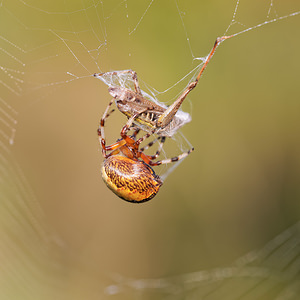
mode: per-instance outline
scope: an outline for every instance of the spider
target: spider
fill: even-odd
[[[191,82],[184,91],[173,104],[168,107],[164,107],[146,98],[148,95],[140,90],[136,72],[131,70],[119,71],[104,73],[95,73],[94,76],[104,81],[103,76],[130,73],[134,84],[134,91],[124,87],[110,85],[108,90],[115,100],[119,110],[128,117],[128,119],[135,115],[134,124],[139,128],[149,133],[153,132],[153,129],[157,135],[171,137],[178,129],[191,120],[190,115],[179,110],[179,109],[184,100],[191,91],[196,87],[201,76],[219,44],[225,40],[230,38],[233,36],[225,36],[217,38],[211,51],[207,57],[195,81]]]
[[[138,203],[146,202],[154,197],[158,192],[163,183],[160,177],[156,175],[152,167],[177,161],[184,158],[192,152],[194,148],[175,157],[163,160],[153,161],[159,156],[166,138],[164,137],[159,137],[155,140],[150,142],[143,148],[139,149],[140,144],[149,137],[154,134],[155,130],[137,139],[137,135],[141,129],[132,127],[134,121],[137,115],[132,116],[123,127],[120,133],[121,139],[117,140],[113,145],[106,146],[104,127],[106,120],[114,110],[109,113],[109,109],[113,102],[113,98],[106,109],[100,122],[100,126],[98,130],[99,141],[102,149],[102,154],[105,159],[101,168],[102,177],[107,186],[119,197],[129,202]],[[151,156],[144,154],[144,150],[150,147],[158,140],[159,146],[155,154]],[[128,131],[132,128],[135,130],[131,136],[127,135]]]

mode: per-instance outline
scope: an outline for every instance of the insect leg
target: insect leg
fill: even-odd
[[[233,36],[225,36],[217,38],[211,51],[207,57],[195,81],[191,82],[185,90],[172,105],[169,106],[166,110],[159,118],[157,121],[157,127],[161,127],[163,128],[169,124],[170,123],[177,112],[182,103],[185,99],[188,94],[197,86],[199,80],[205,69],[215,52],[220,43],[227,39],[231,38]]]

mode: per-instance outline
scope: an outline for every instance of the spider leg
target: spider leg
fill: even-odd
[[[105,134],[104,129],[105,122],[106,120],[114,110],[113,110],[109,112],[109,110],[114,101],[114,97],[113,99],[111,99],[100,121],[100,126],[98,129],[99,142],[102,148],[102,154],[105,158],[106,156],[106,151],[110,150],[106,148]]]
[[[109,156],[117,155],[116,154],[120,153],[120,149],[118,147],[117,149],[113,151],[107,155],[106,156],[107,159]]]
[[[126,144],[126,141],[122,139],[119,141],[118,141],[115,143],[108,146],[105,146],[105,151],[110,151],[115,150],[121,147]],[[107,154],[105,157],[107,158]]]
[[[142,142],[148,138],[156,132],[156,129],[153,130],[140,138],[136,141],[136,144],[139,146]]]
[[[159,137],[150,142],[146,145],[144,147],[140,148],[140,152],[141,150],[142,152],[146,150],[150,147],[152,146],[161,139],[160,135]]]
[[[134,130],[133,135],[132,133],[131,138],[135,140],[136,138],[136,137],[140,131],[140,128],[139,128],[132,126],[131,129]]]
[[[151,166],[156,166],[164,164],[166,164],[178,161],[186,157],[192,152],[194,151],[194,148],[193,148],[189,150],[188,151],[181,154],[175,157],[167,159],[154,162],[151,161],[151,160],[148,162],[145,161],[147,163]],[[140,157],[144,160],[144,157],[142,157],[146,154],[144,154]]]
[[[102,153],[105,158],[109,157],[110,156],[118,153],[119,151],[115,153],[116,152],[109,153],[111,154],[106,154],[106,151],[109,151],[116,150],[125,145],[126,143],[125,139],[124,141],[123,139],[115,143],[108,146],[102,143],[101,132],[98,128],[99,141],[102,147]]]
[[[111,111],[107,113],[106,118],[107,119],[115,110],[116,109],[112,109]]]
[[[215,52],[220,43],[227,39],[231,38],[233,36],[225,36],[217,38],[211,51],[207,57],[195,81],[191,82],[185,90],[172,105],[169,106],[166,110],[159,118],[157,121],[157,127],[161,127],[163,128],[169,124],[177,112],[182,103],[190,92],[197,86],[199,80],[205,69]]]
[[[163,145],[166,139],[166,137],[160,137],[159,138],[149,143],[150,144],[146,145],[147,148],[151,146],[157,141],[161,138],[161,142],[160,140],[158,148],[155,154],[151,156],[152,155],[146,155],[149,160],[150,161],[156,159],[160,154],[163,147]],[[145,147],[140,149],[140,152],[144,152],[142,151],[146,148]]]
[[[125,143],[131,144],[135,143],[137,147],[136,147],[137,149],[140,143],[143,139],[144,138],[141,138],[137,141],[135,141],[135,138],[136,134],[133,139],[127,135],[127,133],[130,129],[134,121],[137,117],[139,115],[145,111],[145,110],[147,110],[146,108],[144,109],[130,117],[127,122],[123,127],[120,134],[122,138],[123,139],[127,142]],[[149,136],[152,134],[153,134],[152,132]],[[146,138],[145,136],[144,139]]]

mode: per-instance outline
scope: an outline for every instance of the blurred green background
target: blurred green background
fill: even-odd
[[[24,90],[19,98],[3,91],[4,100],[18,110],[16,134],[7,162],[17,161],[44,214],[40,225],[48,228],[59,246],[50,247],[49,255],[59,270],[55,275],[65,293],[62,299],[97,299],[116,274],[131,278],[158,278],[226,266],[245,253],[262,245],[300,218],[300,163],[299,38],[300,16],[291,17],[240,35],[223,43],[218,49],[199,83],[182,108],[192,114],[193,120],[181,130],[196,150],[169,176],[157,196],[149,202],[137,205],[119,200],[102,182],[100,171],[102,160],[96,133],[99,120],[110,99],[106,85],[88,75],[101,71],[132,69],[137,72],[140,80],[158,91],[163,91],[182,79],[196,64],[192,57],[207,56],[217,36],[223,35],[230,22],[236,5],[236,1],[176,1],[157,1],[142,1],[123,1],[105,1],[94,3],[87,1],[47,1],[43,3],[31,1],[2,3],[2,36],[25,51],[7,44],[2,47],[15,57],[21,57],[27,66],[12,65],[12,68],[23,72]],[[227,33],[232,34],[268,20],[269,1],[242,1],[236,19],[246,26],[233,25]],[[281,1],[274,4],[277,14],[281,16],[300,10],[299,4],[292,1]],[[167,93],[159,95],[159,100],[171,104],[188,82],[187,79]],[[111,143],[115,138],[126,118],[119,114],[119,119],[107,125]],[[14,241],[20,234],[26,242],[22,228],[11,236],[11,244],[20,256],[23,252]],[[39,251],[39,242],[27,237],[32,256]],[[35,214],[33,202],[29,199],[25,206]],[[276,17],[275,11],[271,11],[269,19]],[[10,180],[14,182],[16,174],[12,173]],[[43,269],[45,261],[37,264]],[[17,209],[22,216],[21,204]],[[15,213],[11,210],[7,220]],[[68,72],[80,77],[75,79]],[[28,271],[19,270],[21,275]],[[4,63],[6,54],[2,53]]]

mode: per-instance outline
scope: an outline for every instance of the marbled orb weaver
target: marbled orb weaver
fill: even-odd
[[[122,86],[115,86],[110,84],[108,91],[113,97],[120,112],[126,115],[129,119],[134,116],[135,116],[133,123],[137,127],[149,133],[155,132],[157,135],[161,136],[172,137],[176,131],[186,123],[191,121],[190,115],[178,110],[189,93],[196,87],[201,76],[219,44],[225,40],[230,38],[233,36],[223,36],[218,38],[217,38],[211,51],[207,57],[206,57],[203,65],[195,80],[189,84],[182,94],[168,107],[164,107],[150,100],[145,97],[146,94],[140,88],[136,72],[131,70],[118,71],[103,73],[95,73],[94,77],[98,78],[106,82],[102,77],[111,75],[109,76],[119,75],[127,73],[131,74],[134,85],[134,90],[129,89]]]
[[[181,126],[190,121],[190,118],[183,117],[179,113],[179,109],[184,100],[191,91],[196,87],[201,76],[219,44],[226,39],[233,37],[231,36],[224,36],[217,39],[211,51],[207,57],[195,81],[191,82],[184,91],[173,104],[168,107],[161,106],[145,97],[139,86],[136,72],[130,70],[115,72],[111,72],[112,75],[119,73],[131,73],[134,84],[134,91],[121,86],[109,86],[109,92],[113,97],[109,103],[102,117],[98,131],[99,140],[102,148],[102,154],[105,159],[101,170],[103,180],[112,191],[121,198],[127,201],[137,203],[145,202],[153,198],[158,192],[163,183],[160,177],[156,175],[152,167],[177,161],[189,155],[195,148],[169,159],[154,161],[159,155],[166,137],[172,137]],[[121,138],[111,145],[106,146],[104,127],[106,119],[110,116],[109,110],[114,101],[114,99],[119,110],[128,117],[128,121],[122,129],[120,134]],[[150,156],[145,154],[143,150],[153,145],[151,141],[146,147],[139,149],[140,144],[154,133],[159,136],[156,140],[160,140],[158,149],[154,155]],[[140,130],[148,133],[137,140],[137,136]],[[101,76],[109,73],[94,74],[94,76],[101,79]],[[130,137],[127,133],[132,127],[134,131]],[[112,152],[107,154],[107,150]]]
[[[139,149],[140,144],[152,135],[155,131],[146,134],[137,140],[137,135],[141,129],[135,127],[132,136],[126,135],[131,128],[136,115],[132,116],[123,127],[120,134],[121,138],[111,145],[106,146],[104,128],[105,122],[112,111],[109,114],[109,109],[114,100],[112,99],[106,109],[100,122],[100,126],[98,130],[99,141],[102,149],[102,154],[105,159],[101,168],[102,177],[107,186],[119,197],[129,202],[136,203],[140,203],[145,202],[153,198],[158,192],[163,183],[160,177],[156,175],[152,167],[177,161],[183,159],[192,152],[194,148],[175,157],[169,159],[154,161],[160,154],[166,137],[159,137],[149,143],[144,147]],[[159,147],[155,154],[151,156],[144,154],[144,150],[150,147],[159,140]],[[107,150],[112,152],[107,154]]]

